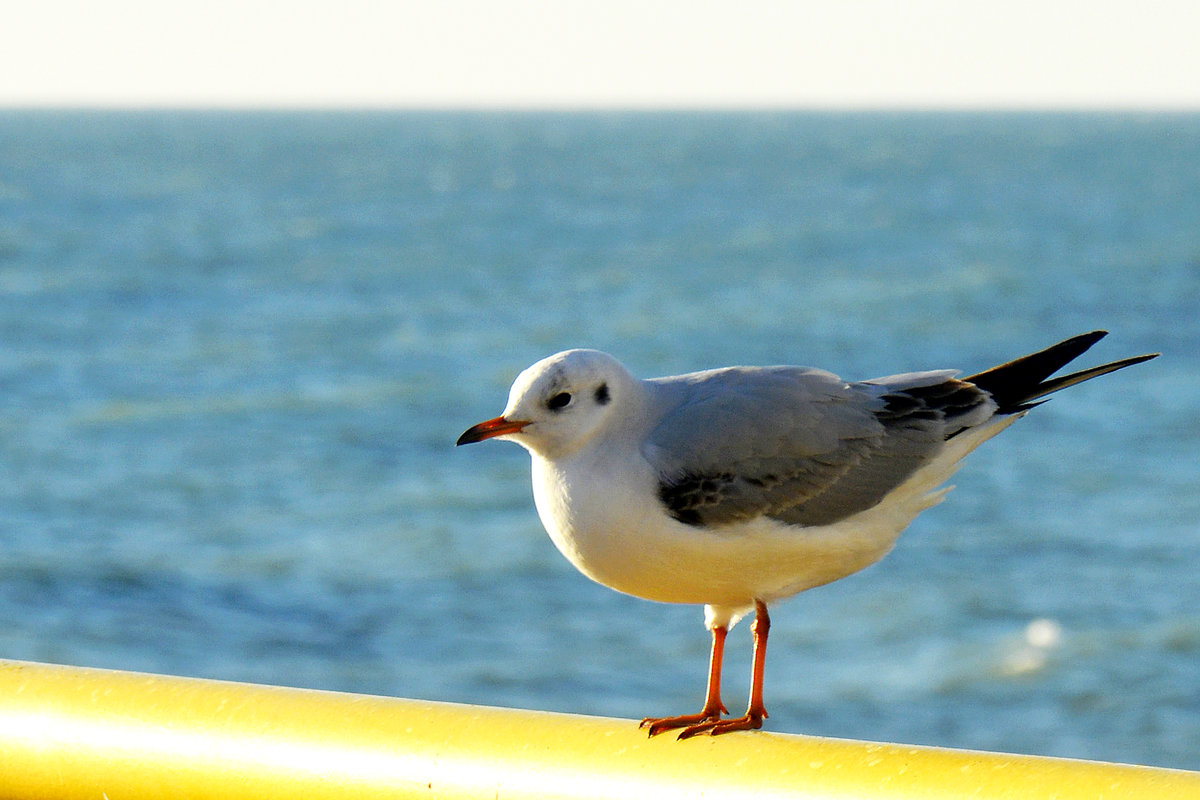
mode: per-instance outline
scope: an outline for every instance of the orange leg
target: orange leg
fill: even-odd
[[[720,699],[720,688],[724,643],[727,632],[726,627],[717,627],[712,629],[712,646],[706,697],[702,710],[697,714],[660,718],[647,718],[642,720],[640,727],[647,728],[650,737],[668,730],[679,728],[689,729],[698,724],[720,721],[720,715],[728,712]]]
[[[749,730],[761,728],[763,720],[767,715],[763,702],[763,679],[767,640],[770,624],[766,606],[762,601],[755,601],[756,617],[752,628],[754,645],[751,687],[748,707],[746,713],[742,717],[729,719],[710,718],[688,726],[678,735],[682,739],[705,733],[716,735],[739,730]]]

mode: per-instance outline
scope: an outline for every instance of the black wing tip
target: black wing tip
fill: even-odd
[[[1013,360],[963,379],[988,392],[999,406],[999,413],[1020,413],[1038,404],[1033,401],[1077,383],[1158,357],[1161,353],[1151,353],[1119,360],[1057,378],[1050,377],[1083,353],[1108,334],[1106,330],[1096,330],[1069,338],[1044,349]]]
[[[1076,353],[1067,360],[1071,360],[1089,349],[1102,339],[1109,335],[1109,331],[1102,329],[1098,329],[1089,332],[1070,337],[1034,354],[1055,352],[1056,353]]]

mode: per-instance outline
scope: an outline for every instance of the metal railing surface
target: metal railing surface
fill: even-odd
[[[0,660],[0,797],[13,799],[274,798],[629,798],[718,797],[873,798],[1200,798],[1200,773],[1124,765],[828,739],[757,731],[678,741],[668,734],[651,739],[632,721],[409,700]]]

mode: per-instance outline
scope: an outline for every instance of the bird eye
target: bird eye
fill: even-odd
[[[557,411],[567,406],[572,401],[572,395],[567,392],[561,392],[549,398],[547,402],[547,406],[550,410]]]

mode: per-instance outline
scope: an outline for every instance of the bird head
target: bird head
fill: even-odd
[[[613,412],[629,394],[636,381],[615,358],[597,350],[577,349],[558,353],[536,363],[519,374],[510,391],[508,403],[502,415],[471,427],[458,438],[458,445],[496,438],[514,441],[534,453],[547,458],[555,458],[574,451],[590,440],[605,427]]]

